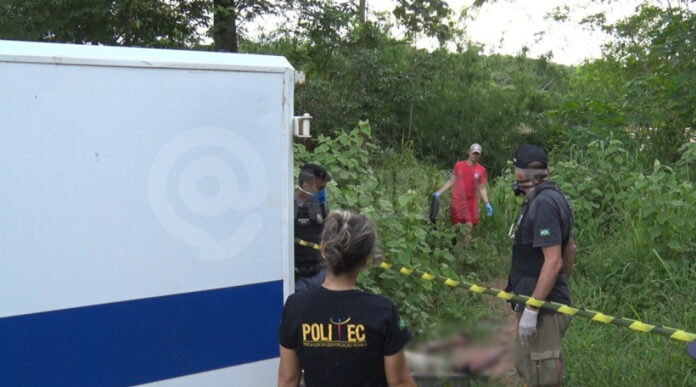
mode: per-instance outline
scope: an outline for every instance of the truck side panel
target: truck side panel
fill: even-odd
[[[0,197],[3,203],[0,225],[0,385],[124,385],[150,382],[200,373],[206,384],[230,384],[232,380],[214,379],[212,370],[247,366],[267,379],[277,356],[277,326],[286,289],[289,244],[290,138],[284,133],[290,120],[286,68],[275,71],[186,69],[12,62],[0,60]]]

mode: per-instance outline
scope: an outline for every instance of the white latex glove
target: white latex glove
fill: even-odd
[[[536,335],[537,329],[537,324],[538,310],[532,310],[526,307],[525,308],[519,322],[518,331],[518,335],[520,342],[523,346],[529,345],[532,340]]]

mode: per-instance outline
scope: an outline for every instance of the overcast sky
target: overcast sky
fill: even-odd
[[[570,65],[580,64],[586,59],[600,58],[602,44],[608,41],[608,37],[603,33],[580,25],[579,21],[586,16],[604,12],[609,24],[634,13],[641,0],[488,0],[484,5],[475,11],[470,12],[470,19],[466,20],[466,32],[471,39],[484,45],[486,54],[497,53],[516,55],[526,46],[529,50],[527,55],[535,58],[548,52],[553,52],[552,62]],[[262,17],[248,27],[252,37],[261,30],[273,29],[279,22],[278,17]],[[369,14],[381,11],[391,12],[396,4],[396,0],[367,0]],[[463,8],[471,6],[474,0],[447,0],[455,15],[460,15]],[[563,23],[555,21],[547,16],[559,7],[567,8],[569,20]],[[420,47],[430,49],[437,46],[436,42],[423,39],[416,44]],[[403,35],[403,31],[393,31],[395,36]]]
[[[549,51],[554,53],[552,61],[568,65],[580,64],[585,58],[598,58],[601,54],[601,45],[608,40],[604,34],[578,25],[577,21],[588,15],[604,11],[610,23],[634,13],[641,0],[615,0],[608,3],[588,0],[497,0],[486,3],[472,15],[475,19],[466,23],[468,36],[473,40],[484,44],[488,53],[518,54],[524,45],[529,48],[528,56],[537,57]],[[568,8],[571,19],[568,23],[559,23],[546,16],[559,6]],[[377,11],[391,11],[396,4],[394,0],[367,0],[369,9]],[[448,0],[450,6],[458,15],[462,8],[470,6],[474,0]],[[427,41],[418,44],[427,48]]]

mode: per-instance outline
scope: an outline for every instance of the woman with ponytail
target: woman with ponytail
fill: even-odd
[[[367,217],[347,211],[334,211],[326,218],[321,240],[321,253],[327,264],[327,275],[321,287],[302,293],[291,295],[286,301],[279,331],[280,359],[278,386],[298,386],[303,369],[305,383],[308,387],[317,386],[416,386],[405,360],[403,348],[411,337],[394,304],[387,298],[358,290],[355,286],[359,273],[364,270],[375,246],[376,236],[375,226]]]

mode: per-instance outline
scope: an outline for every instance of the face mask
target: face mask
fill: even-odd
[[[518,181],[512,184],[511,187],[516,196],[522,195],[526,195],[526,194],[525,190],[521,189],[520,184],[521,183],[525,183],[526,188],[531,181],[530,180],[520,181],[518,179]],[[532,183],[527,190],[527,191],[531,189],[537,185],[536,183]]]
[[[326,193],[325,189],[322,189],[314,195],[313,194],[312,200],[320,204],[324,204],[326,201]]]

